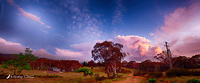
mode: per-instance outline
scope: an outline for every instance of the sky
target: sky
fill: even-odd
[[[5,53],[9,54],[23,52],[26,47],[31,48],[36,56],[45,58],[61,60],[72,60],[87,61],[92,60],[91,50],[97,42],[110,41],[124,45],[123,51],[131,54],[124,59],[130,62],[130,60],[141,61],[148,59],[155,60],[153,57],[157,54],[165,50],[164,42],[167,41],[174,56],[186,56],[190,57],[200,53],[200,5],[200,0],[0,0],[0,53]]]

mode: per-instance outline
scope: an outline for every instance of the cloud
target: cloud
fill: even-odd
[[[85,61],[89,61],[90,59],[88,58],[91,58],[87,56],[89,56],[87,52],[81,51],[76,51],[68,49],[62,49],[56,48],[56,57],[61,57],[61,59],[65,60],[63,59],[68,60],[77,60],[82,62]]]
[[[86,42],[90,41],[88,42],[93,42],[95,40],[101,39],[103,35],[102,36],[102,32],[101,29],[103,25],[101,19],[98,18],[101,18],[101,15],[93,13],[90,11],[87,5],[88,5],[88,1],[77,1],[71,0],[73,1],[68,1],[60,2],[60,6],[63,6],[66,10],[66,11],[70,12],[71,20],[72,20],[70,24],[67,26],[69,30],[72,30],[72,32],[68,32],[68,34],[73,36],[77,42],[77,40],[79,41]]]
[[[102,40],[98,40],[88,43],[74,44],[69,46],[72,48],[79,51],[80,52],[84,55],[87,55],[88,58],[91,58],[92,54],[91,56],[91,52],[93,48],[97,42],[104,42]]]
[[[142,61],[148,59],[154,60],[153,59],[155,58],[153,58],[154,56],[162,51],[160,47],[151,45],[149,40],[143,37],[131,35],[127,36],[122,36],[118,35],[118,36],[114,38],[115,43],[116,42],[124,45],[124,49],[123,49],[124,51],[129,53],[131,55],[129,56],[128,56],[124,59],[131,60]]]
[[[40,17],[38,17],[30,13],[26,12],[21,8],[17,5],[15,4],[13,0],[7,0],[8,3],[14,6],[18,9],[19,12],[20,10],[21,14],[19,14],[27,18],[38,22],[43,25],[45,25],[46,28],[51,28],[51,26],[44,24],[40,19]]]
[[[122,0],[118,0],[117,2],[117,6],[115,10],[112,22],[112,26],[113,25],[117,23],[121,23],[122,21],[122,12],[124,9],[124,8],[121,3]]]
[[[47,34],[49,32],[47,31],[41,31]]]
[[[154,33],[149,33],[150,36],[154,36]]]
[[[0,53],[4,53],[13,54],[19,53],[24,51],[26,49],[23,47],[24,46],[19,43],[16,43],[9,41],[4,40],[6,39],[0,38]]]
[[[52,54],[48,52],[44,49],[38,49],[40,50],[33,51],[33,55],[34,53],[37,57],[44,58],[52,59],[57,60],[62,59],[62,58]]]
[[[162,42],[167,41],[168,41],[173,54],[176,55],[192,56],[192,55],[200,53],[200,42],[198,42],[200,39],[200,33],[199,35],[200,29],[200,10],[199,12],[200,6],[200,2],[197,2],[192,4],[188,7],[184,7],[178,8],[173,12],[169,14],[165,15],[164,24],[161,28],[157,30],[155,34],[155,38],[158,43],[158,45],[163,45],[164,43]]]
[[[75,51],[67,49],[62,49],[56,48],[56,54],[49,53],[46,49],[38,49],[40,50],[31,49],[33,50],[33,54],[38,57],[41,58],[45,58],[57,60],[75,60],[84,61],[88,61],[91,59],[88,59],[92,57],[90,56],[88,56],[88,52],[90,51],[84,52],[86,51]],[[20,44],[21,43],[17,43],[9,41],[8,41],[0,37],[0,53],[9,54],[17,54],[21,52],[25,52],[24,51],[26,47]],[[77,46],[75,45],[71,46],[75,48]],[[77,47],[76,49],[81,49]],[[82,46],[81,44],[80,46]]]
[[[68,49],[62,49],[56,48],[56,55],[58,55],[70,57],[78,57],[82,56],[82,53],[73,51]]]

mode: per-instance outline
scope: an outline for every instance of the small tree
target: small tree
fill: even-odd
[[[88,62],[88,66],[91,67],[92,70],[94,66],[95,67],[97,64],[92,60]]]
[[[36,57],[32,54],[32,50],[29,49],[31,48],[26,48],[24,55],[23,53],[17,54],[19,55],[15,54],[14,57],[14,59],[6,61],[7,62],[1,62],[3,63],[1,67],[9,69],[12,73],[13,72],[14,75],[20,75],[20,74],[24,69],[27,70],[31,69],[31,65],[28,63],[30,62],[37,59],[37,57]]]
[[[88,66],[88,64],[85,60],[82,64],[84,66]]]
[[[83,72],[84,73],[83,76],[92,75],[93,75],[93,73],[90,69],[86,68],[80,68],[76,71],[79,72]]]

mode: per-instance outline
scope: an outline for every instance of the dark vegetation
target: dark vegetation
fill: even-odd
[[[32,50],[29,49],[31,48],[26,48],[24,55],[23,53],[17,54],[14,55],[14,59],[8,60],[4,62],[3,61],[1,67],[4,68],[9,69],[12,73],[13,71],[13,75],[20,75],[21,72],[25,69],[26,70],[30,70],[31,69],[31,65],[29,63],[32,61],[36,60],[38,58],[36,57],[32,54]]]
[[[147,81],[150,83],[156,83],[157,81],[157,79],[153,78],[152,78]]]
[[[78,61],[72,60],[53,60],[42,58],[38,59],[37,60],[30,63],[32,67],[32,69],[43,70],[51,70],[53,68],[57,68],[61,70],[59,71],[76,71],[74,70],[81,68],[79,67],[83,67],[82,64],[81,65]]]
[[[182,69],[184,68],[179,69],[175,68],[173,69],[169,69],[166,73],[166,74],[168,77],[177,76],[200,76],[200,71],[192,69],[191,70],[187,69]]]
[[[200,83],[200,81],[197,79],[190,79],[185,82],[187,83]]]

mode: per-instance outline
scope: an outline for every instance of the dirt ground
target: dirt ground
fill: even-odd
[[[114,81],[109,83],[142,83],[142,81],[143,77],[139,76],[133,76],[133,72],[134,74],[133,70],[132,73],[128,75],[129,77],[124,80],[118,81]]]

